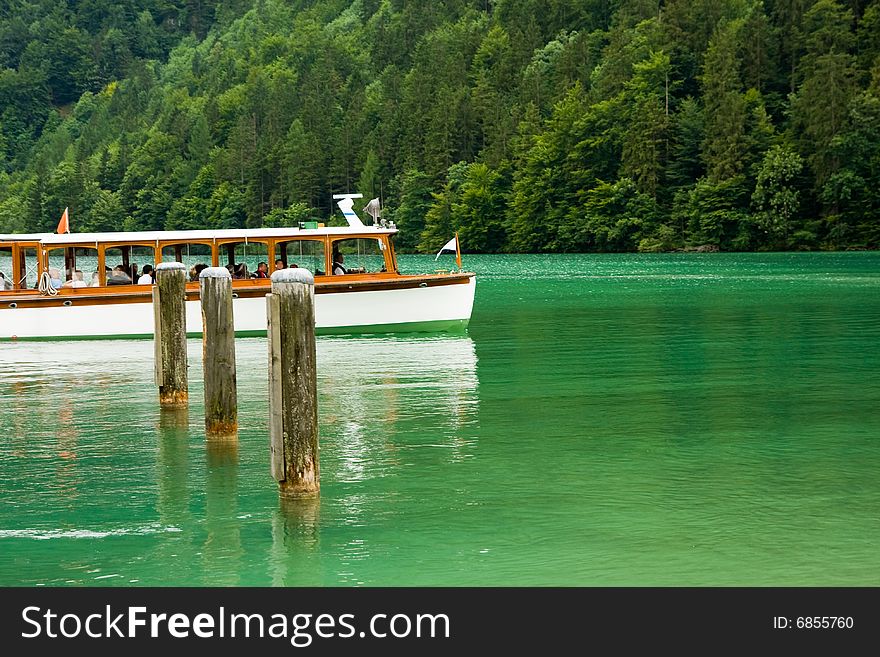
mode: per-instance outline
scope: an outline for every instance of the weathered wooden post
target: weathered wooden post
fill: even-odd
[[[269,390],[271,469],[281,494],[288,497],[315,497],[319,491],[319,474],[314,296],[314,277],[304,268],[278,270],[271,275],[272,293],[266,296],[269,346]]]
[[[184,264],[177,262],[166,262],[156,266],[156,284],[153,289],[156,381],[159,391],[160,405],[164,408],[179,408],[188,406],[188,391],[186,334],[185,297],[186,272]]]
[[[235,350],[232,287],[231,277],[227,269],[222,267],[211,267],[203,270],[199,275],[203,334],[204,393],[206,434],[210,437],[236,437],[238,428]]]

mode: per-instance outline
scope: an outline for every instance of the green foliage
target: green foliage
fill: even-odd
[[[749,248],[752,228],[751,219],[746,211],[748,194],[745,178],[741,175],[718,182],[714,182],[709,178],[700,179],[687,195],[684,214],[688,222],[690,242],[695,245],[710,245],[725,249],[738,248]]]
[[[705,168],[701,156],[701,147],[705,134],[705,125],[703,109],[695,99],[688,97],[681,102],[678,111],[673,117],[670,161],[666,168],[666,176],[669,184],[675,188],[688,187],[705,174]]]
[[[505,197],[507,189],[503,167],[496,171],[481,163],[472,163],[468,168],[463,182],[459,190],[458,199],[452,208],[452,226],[459,234],[460,241],[469,251],[484,252],[495,252],[505,243],[505,223],[504,219]]]
[[[648,59],[633,65],[633,76],[626,84],[623,96],[627,113],[627,128],[624,135],[621,162],[621,174],[634,180],[639,190],[655,198],[661,178],[665,156],[664,146],[668,137],[669,121],[667,103],[669,86],[670,60],[666,53],[649,53]]]
[[[398,223],[400,250],[434,252],[457,231],[465,251],[654,251],[710,245],[722,249],[879,247],[880,232],[880,4],[836,0],[714,1],[494,0],[423,3],[394,0],[233,0],[145,0],[66,2],[27,0],[0,14],[0,231],[53,231],[63,207],[70,207],[73,231],[219,228],[293,224],[307,218],[342,224],[331,196],[344,191],[382,198],[386,218]]]
[[[263,227],[283,227],[296,226],[301,222],[309,220],[312,214],[312,209],[304,203],[296,203],[285,209],[275,208],[263,218]]]
[[[710,182],[717,183],[735,177],[742,171],[746,149],[745,126],[745,116],[746,112],[737,58],[737,47],[741,21],[720,23],[710,42],[705,60],[702,81],[705,110],[705,138],[703,144],[703,155]]]
[[[803,161],[798,154],[782,146],[773,146],[766,154],[757,176],[756,186],[752,195],[752,204],[755,220],[759,228],[772,240],[773,245],[785,246],[800,206],[799,192],[796,186],[797,180],[803,168]]]
[[[415,169],[407,169],[396,178],[392,187],[392,197],[397,199],[397,206],[392,208],[392,213],[384,215],[386,219],[394,222],[400,231],[396,239],[396,246],[402,252],[410,252],[415,251],[421,235],[425,228],[425,220],[433,202],[431,178],[423,172]]]
[[[434,194],[434,200],[425,217],[425,227],[421,233],[418,250],[428,253],[437,251],[449,238],[455,231],[455,223],[453,218],[456,206],[460,204],[461,189],[467,177],[469,165],[464,162],[459,162],[449,168],[446,179],[446,183],[442,191]]]
[[[636,183],[624,177],[613,183],[600,182],[586,193],[583,203],[571,211],[560,228],[559,239],[562,244],[572,246],[560,250],[632,251],[636,248],[648,228],[657,222],[659,209],[651,195],[640,192]]]

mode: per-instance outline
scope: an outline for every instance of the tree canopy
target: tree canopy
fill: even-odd
[[[880,237],[880,0],[725,0],[455,0],[425,3],[400,0],[87,0],[80,2],[13,0],[0,9],[0,232],[53,231],[62,210],[69,206],[73,231],[253,227],[333,216],[333,193],[355,192],[384,199],[386,214],[400,226],[399,248],[434,252],[457,230],[466,251],[651,251],[711,245],[723,250],[878,248]]]

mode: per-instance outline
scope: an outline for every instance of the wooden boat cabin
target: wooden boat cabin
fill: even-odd
[[[318,279],[334,277],[333,262],[335,253],[343,256],[342,269],[352,282],[358,278],[387,279],[399,275],[391,240],[393,230],[379,228],[356,234],[349,228],[271,229],[134,233],[0,235],[0,287],[7,292],[39,291],[41,280],[60,294],[82,294],[82,288],[91,288],[90,292],[120,293],[119,286],[137,285],[147,265],[151,269],[161,262],[174,261],[183,263],[190,272],[190,285],[198,287],[198,273],[206,266],[226,266],[231,272],[235,287],[264,283],[276,268],[307,267]]]

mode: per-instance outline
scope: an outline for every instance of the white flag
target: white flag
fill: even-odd
[[[446,252],[457,253],[457,237],[454,237],[446,243],[437,254],[435,261],[439,258],[440,255]]]

